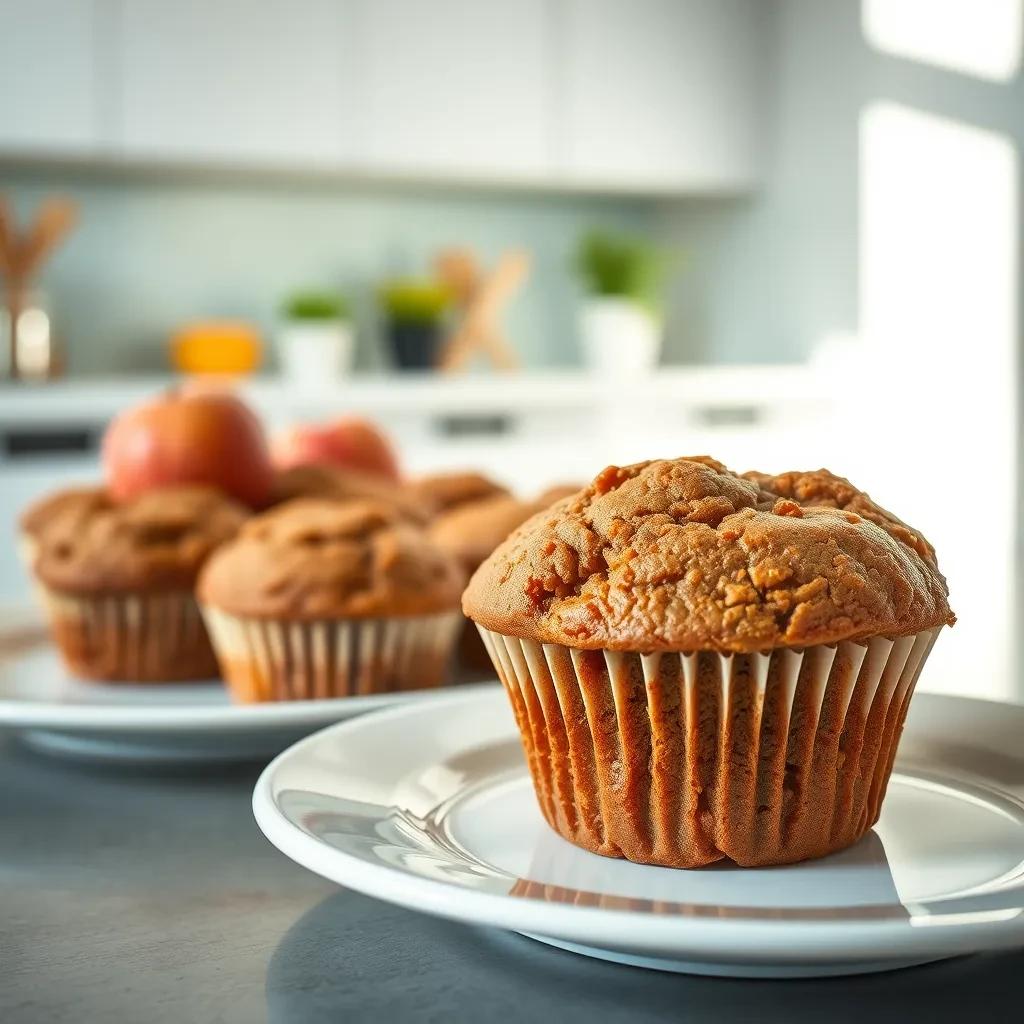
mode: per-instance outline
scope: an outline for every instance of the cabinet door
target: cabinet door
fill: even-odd
[[[549,170],[548,149],[549,102],[548,15],[546,0],[430,0],[360,0],[361,37],[365,44],[363,71],[366,159],[370,168],[415,173],[420,171],[515,178],[539,176]]]
[[[289,165],[338,163],[346,148],[345,114],[352,100],[345,81],[351,63],[348,59],[347,4],[335,0],[175,0],[122,0],[120,11],[119,55],[121,87],[118,142],[127,156],[168,156],[191,160],[236,161]]]
[[[97,13],[95,0],[0,0],[0,148],[8,151],[81,153],[90,151],[97,145],[99,124],[96,47],[97,35]]]
[[[746,188],[756,177],[759,127],[757,96],[764,93],[759,77],[763,62],[761,20],[765,15],[752,0],[558,0],[563,57],[557,90],[559,115],[555,157],[561,174],[576,182],[677,190]]]

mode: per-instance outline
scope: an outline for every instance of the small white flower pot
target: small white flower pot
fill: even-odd
[[[580,320],[580,332],[585,365],[592,371],[604,376],[621,375],[639,376],[650,372],[658,363],[662,341],[662,328],[658,318],[638,303],[618,297],[594,297],[587,300],[581,311]]]
[[[325,381],[347,375],[351,369],[354,353],[354,332],[348,321],[291,321],[282,326],[278,339],[278,357],[283,376],[292,382],[308,386],[321,384]]]

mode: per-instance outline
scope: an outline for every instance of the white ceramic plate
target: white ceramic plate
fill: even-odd
[[[722,865],[687,871],[631,864],[578,850],[548,829],[536,804],[505,695],[497,691],[449,696],[424,705],[399,708],[326,729],[281,754],[262,774],[252,798],[256,819],[270,841],[299,864],[352,889],[425,912],[515,930],[563,948],[630,964],[709,974],[787,977],[884,970],[1024,941],[1024,707],[916,694],[880,823],[859,844],[837,855],[799,865],[758,870]]]
[[[436,698],[438,690],[323,700],[242,705],[232,704],[221,681],[181,684],[104,685],[76,680],[65,669],[35,613],[7,610],[0,625],[0,726],[19,730],[28,743],[47,752],[106,760],[165,762],[232,760],[270,756],[309,733],[328,725],[372,710]],[[480,690],[481,686],[460,686],[459,691]]]

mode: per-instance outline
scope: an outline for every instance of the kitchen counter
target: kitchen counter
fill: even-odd
[[[116,1022],[403,1021],[504,1020],[617,1021],[709,1020],[898,1022],[1018,1019],[1024,952],[980,956],[881,975],[812,981],[735,981],[662,974],[587,959],[516,936],[428,918],[339,889],[289,862],[263,839],[252,820],[249,798],[259,767],[195,770],[176,774],[81,766],[36,756],[0,735],[0,881],[0,1019],[9,1024]]]
[[[826,376],[805,365],[696,365],[663,367],[647,376],[608,379],[575,370],[526,371],[510,373],[443,374],[435,373],[380,374],[364,373],[310,387],[265,375],[237,379],[240,391],[264,416],[273,419],[311,419],[344,411],[377,416],[401,415],[514,414],[573,411],[598,405],[654,403],[659,406],[695,410],[748,407],[756,409],[794,403],[820,404],[832,397]],[[45,384],[0,382],[0,425],[104,422],[126,406],[147,399],[180,379],[167,375],[137,377],[67,379]]]

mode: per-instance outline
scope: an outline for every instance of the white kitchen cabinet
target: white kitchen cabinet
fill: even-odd
[[[559,62],[556,89],[555,161],[559,177],[571,182],[677,191],[724,190],[749,187],[757,180],[761,117],[757,98],[766,92],[760,75],[764,66],[764,4],[751,0],[554,0],[558,28]]]
[[[120,100],[115,132],[117,146],[127,157],[176,157],[188,161],[270,164],[294,167],[338,164],[347,156],[349,136],[345,129],[353,98],[346,79],[351,67],[347,3],[336,0],[173,0],[120,0],[117,47]]]
[[[365,144],[364,159],[369,169],[415,173],[540,178],[549,171],[550,90],[553,55],[549,47],[550,12],[546,0],[430,0],[359,0],[359,32],[363,47],[361,74],[363,93],[361,134]]]
[[[76,154],[94,151],[99,139],[99,86],[97,68],[98,3],[94,0],[0,0],[0,150]]]

